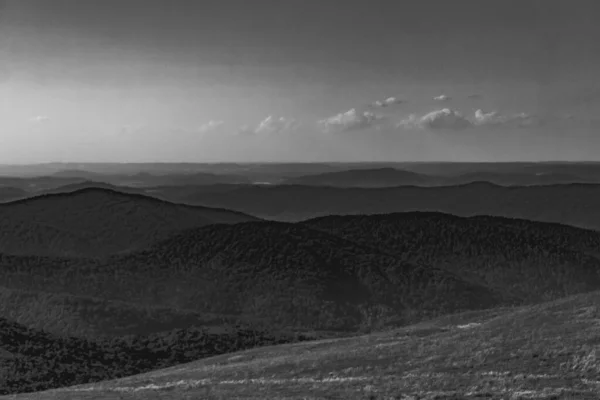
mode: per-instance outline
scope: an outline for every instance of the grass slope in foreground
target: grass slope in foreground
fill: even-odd
[[[444,317],[405,328],[359,337],[260,348],[206,359],[184,365],[118,380],[11,397],[16,400],[125,399],[276,399],[467,399],[471,398],[522,399],[597,399],[600,394],[600,361],[598,357],[600,318],[600,291],[536,305],[519,308],[472,312]]]

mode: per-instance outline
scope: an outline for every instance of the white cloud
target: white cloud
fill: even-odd
[[[444,94],[437,96],[433,98],[433,99],[437,101],[443,101],[441,102],[448,101],[452,98],[450,96]]]
[[[278,118],[274,118],[273,116],[269,116],[262,121],[261,121],[254,131],[257,134],[273,134],[280,133],[286,131],[290,131],[296,129],[299,125],[295,119],[282,117]]]
[[[399,99],[395,97],[390,97],[384,100],[378,100],[370,104],[374,107],[385,107],[396,104],[400,104],[404,102],[404,101]]]
[[[206,133],[211,132],[217,129],[223,125],[225,121],[217,120],[212,120],[208,122],[203,124],[198,127],[198,131],[201,133]]]
[[[486,113],[479,108],[475,113],[473,118],[468,118],[459,112],[445,107],[444,109],[433,111],[421,116],[412,114],[397,124],[397,127],[409,129],[428,129],[432,130],[441,129],[461,130],[473,127],[494,127],[517,128],[534,126],[542,123],[541,119],[526,113],[520,113],[505,115],[499,113],[495,111]]]
[[[473,120],[474,125],[483,126],[492,126],[515,127],[527,127],[536,124],[537,120],[536,118],[526,113],[522,113],[507,115],[500,114],[496,111],[486,113],[479,109],[475,113],[474,122]]]
[[[351,109],[347,111],[325,119],[318,121],[319,126],[326,132],[340,132],[366,129],[370,127],[376,126],[382,122],[383,122],[384,118],[371,112],[357,112],[356,109]]]
[[[396,126],[400,128],[410,129],[421,128],[423,127],[420,124],[420,118],[415,114],[410,114],[408,117],[400,121]]]
[[[48,121],[50,118],[48,116],[42,115],[37,115],[39,116],[32,117],[30,120],[31,122],[36,123],[42,123]]]
[[[244,125],[239,128],[238,134],[243,135],[261,135],[275,134],[292,131],[298,128],[300,125],[295,119],[282,117],[276,118],[272,116],[268,116],[255,127]]]
[[[457,130],[469,128],[473,125],[469,120],[460,113],[454,110],[445,107],[444,109],[433,111],[420,117],[412,114],[407,118],[399,122],[396,126],[403,128],[408,128],[433,129],[446,129]]]

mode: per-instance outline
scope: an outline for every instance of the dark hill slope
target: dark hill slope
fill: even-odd
[[[0,202],[4,202],[14,200],[25,197],[29,194],[26,190],[16,187],[8,186],[0,186]]]
[[[89,189],[104,189],[113,191],[117,191],[121,193],[144,194],[145,192],[143,189],[126,186],[120,186],[109,183],[98,181],[90,180],[86,180],[86,181],[74,183],[46,190],[41,194],[57,194],[73,192]]]
[[[598,398],[598,373],[597,354],[600,293],[596,292],[542,304],[515,309],[453,323],[443,319],[387,332],[352,338],[253,349],[236,354],[213,357],[173,368],[113,381],[44,393],[19,396],[14,400],[78,400],[118,398],[125,400],[141,398],[179,399],[214,398],[230,399],[239,398],[282,399],[320,398],[354,400],[374,399],[473,400],[487,399],[592,400]]]
[[[449,272],[402,262],[398,258],[352,242],[298,225],[280,223],[259,222],[231,225],[214,225],[186,231],[143,251],[102,260],[5,256],[1,258],[0,280],[10,287],[23,290],[43,290],[80,296],[91,296],[140,304],[187,309],[205,313],[231,314],[264,321],[272,326],[308,329],[354,331],[373,327],[392,319],[405,323],[458,310],[485,308],[506,302],[504,297],[482,286],[459,279]]]
[[[538,173],[532,171],[528,173],[526,171],[516,172],[491,172],[482,171],[470,173],[462,174],[458,176],[448,177],[445,184],[466,184],[474,182],[489,182],[497,185],[510,186],[547,185],[582,183],[598,183],[598,179],[592,179],[571,174],[558,172]]]
[[[218,223],[235,223],[256,220],[256,218],[233,211],[175,204],[142,195],[126,194],[106,189],[88,188],[70,193],[43,195],[0,205],[0,251],[5,253],[20,254],[38,254],[72,256],[98,256],[143,247],[167,237],[178,230]]]
[[[478,182],[462,186],[374,188],[375,189],[316,187],[285,185],[264,187],[243,187],[225,192],[204,190],[181,197],[177,200],[184,203],[224,207],[265,218],[289,221],[296,221],[328,215],[353,214],[375,214],[414,211],[436,211],[463,216],[490,215],[560,223],[591,229],[600,229],[600,185],[582,184],[539,186],[504,187],[486,183]]]
[[[290,178],[284,181],[285,184],[316,186],[349,187],[382,187],[412,185],[425,185],[434,184],[439,179],[425,175],[393,168],[376,168],[374,169],[356,169],[296,177]]]
[[[296,340],[294,336],[272,335],[267,332],[250,329],[244,326],[233,326],[219,332],[201,328],[180,329],[146,335],[136,335],[106,339],[88,339],[64,336],[57,336],[41,330],[29,328],[0,317],[0,390],[0,394],[29,392],[85,383],[102,381],[146,372],[214,355],[241,350],[261,345],[271,345]]]
[[[487,216],[466,218],[439,213],[415,212],[365,216],[331,216],[305,221],[306,225],[388,253],[397,255],[410,262],[418,262],[449,270],[462,277],[471,279],[528,302],[546,300],[600,288],[600,241],[600,233],[561,225]]]
[[[40,291],[28,291],[11,289],[0,287],[0,317],[19,323],[30,328],[43,330],[61,336],[72,336],[94,338],[109,336],[119,336],[135,334],[146,334],[191,327],[213,327],[235,322],[240,319],[228,316],[162,307],[153,307],[119,301],[112,301],[86,296],[76,296]]]

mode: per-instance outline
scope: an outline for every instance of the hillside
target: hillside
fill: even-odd
[[[163,307],[153,307],[120,301],[113,301],[87,296],[77,296],[41,291],[16,290],[0,287],[0,317],[23,325],[29,328],[41,330],[60,336],[75,336],[81,338],[97,338],[149,334],[192,327],[218,327],[228,324],[240,322],[240,318],[230,316],[196,312],[188,310]]]
[[[139,248],[168,237],[178,230],[218,223],[235,223],[256,220],[256,218],[241,213],[203,207],[194,207],[170,203],[146,196],[123,193],[107,189],[87,188],[75,192],[37,196],[0,205],[0,252],[14,254],[76,256],[97,256]]]
[[[11,289],[41,291],[156,307],[187,310],[205,314],[231,315],[261,321],[273,327],[352,332],[373,329],[392,324],[404,324],[452,312],[542,301],[594,290],[600,286],[600,233],[559,225],[492,217],[463,218],[437,213],[407,213],[388,215],[329,217],[293,224],[270,222],[253,222],[230,225],[222,224],[185,230],[147,248],[102,259],[66,258],[1,255],[0,281]]]
[[[39,194],[56,194],[73,192],[86,189],[105,189],[109,190],[116,191],[123,193],[143,194],[145,193],[144,189],[125,186],[120,186],[107,183],[100,181],[88,180],[61,186],[43,191],[43,192]]]
[[[226,398],[271,399],[335,398],[352,400],[415,399],[430,400],[489,399],[597,399],[598,392],[597,332],[598,328],[600,293],[595,292],[532,306],[450,316],[412,326],[359,337],[266,347],[209,358],[175,367],[117,380],[39,393],[15,396],[14,400],[80,400],[104,398],[133,399],[141,398],[180,399],[222,399]]]
[[[586,183],[600,183],[598,179],[594,179],[590,177],[581,177],[574,174],[555,172],[536,172],[532,171],[528,173],[526,171],[514,172],[488,172],[482,171],[463,174],[447,178],[445,184],[448,185],[462,185],[475,182],[486,182],[504,186],[552,185],[561,184]]]
[[[0,186],[0,202],[4,202],[18,199],[27,196],[28,192],[25,190],[17,187],[5,186]]]
[[[244,325],[230,325],[217,330],[200,327],[190,327],[145,335],[134,335],[102,339],[92,339],[64,336],[57,336],[41,330],[32,329],[0,317],[0,395],[38,391],[53,388],[117,378],[141,373],[182,363],[213,355],[221,354],[263,345],[270,345],[302,340],[302,336],[279,334],[273,335],[266,331],[256,330]]]
[[[435,177],[397,169],[393,168],[377,168],[375,169],[355,169],[318,174],[289,178],[282,183],[286,184],[316,186],[349,187],[387,187],[413,185],[434,185],[439,179]]]
[[[379,250],[388,254],[395,254],[410,262],[417,262],[448,270],[458,275],[528,302],[538,302],[592,290],[600,287],[600,233],[557,224],[539,223],[523,220],[484,216],[467,218],[432,212],[414,212],[365,216],[332,216],[306,221],[306,225]]]
[[[591,229],[600,229],[600,185],[581,184],[538,186],[505,187],[479,182],[460,186],[434,187],[401,187],[377,189],[313,187],[292,185],[272,186],[245,186],[229,191],[206,189],[180,196],[177,201],[183,203],[223,207],[244,212],[264,218],[285,221],[298,221],[321,216],[347,214],[376,214],[411,211],[436,211],[464,216],[481,215],[490,215],[560,223]],[[164,192],[160,195],[168,198],[168,193]]]
[[[501,295],[480,285],[469,283],[445,271],[404,262],[398,258],[352,242],[298,225],[262,222],[232,225],[214,225],[186,231],[145,250],[99,260],[13,256],[5,255],[0,258],[0,280],[13,289],[45,291],[129,302],[139,304],[191,310],[203,313],[227,314],[265,321],[271,327],[355,332],[361,329],[372,329],[393,318],[404,323],[459,310],[486,308],[510,300]]]
[[[324,217],[295,224],[262,221],[233,224],[217,224],[180,231],[161,241],[137,251],[95,259],[1,254],[0,319],[4,317],[0,338],[3,369],[7,391],[22,391],[55,387],[124,376],[242,348],[283,341],[334,334],[350,336],[366,332],[383,332],[422,321],[422,327],[407,331],[419,336],[443,334],[447,329],[425,323],[428,319],[446,316],[439,321],[458,323],[450,314],[467,310],[465,324],[501,314],[513,307],[596,290],[600,287],[600,233],[561,225],[493,217],[464,218],[440,213],[406,213],[385,215]],[[11,342],[14,332],[19,332],[25,351]],[[59,378],[48,371],[65,371]],[[378,361],[369,358],[377,371]]]

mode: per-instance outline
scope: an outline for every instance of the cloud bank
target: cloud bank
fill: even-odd
[[[201,125],[200,125],[197,130],[201,133],[206,133],[211,132],[223,126],[224,122],[225,121],[217,120],[213,120]]]
[[[446,102],[444,101],[448,101],[452,98],[450,96],[443,94],[440,95],[433,98],[435,101]]]
[[[517,128],[522,128],[535,126],[541,123],[539,119],[527,113],[521,113],[506,115],[501,114],[496,111],[488,112],[487,113],[480,109],[476,110],[473,118],[468,118],[459,112],[449,108],[433,111],[421,116],[412,114],[398,123],[396,127],[410,129],[422,129],[437,130],[441,129],[450,130],[461,130],[476,127]]]
[[[37,115],[39,116],[32,117],[30,120],[31,122],[36,123],[42,123],[48,121],[50,118],[48,116],[42,115]]]
[[[444,109],[433,111],[419,117],[414,114],[412,114],[407,118],[401,121],[397,125],[398,127],[410,129],[429,129],[433,130],[440,129],[444,129],[457,130],[469,128],[473,126],[472,122],[470,121],[460,113],[454,110],[445,107]]]
[[[292,118],[281,117],[277,118],[272,116],[268,116],[263,120],[259,122],[258,126],[253,127],[246,125],[242,126],[238,131],[238,134],[247,135],[264,135],[277,134],[294,131],[301,126],[299,122]]]
[[[514,127],[529,127],[536,124],[536,119],[532,116],[526,113],[522,113],[509,115],[502,115],[495,111],[485,113],[482,109],[476,110],[473,123],[478,126]]]
[[[278,118],[274,118],[273,116],[269,116],[262,121],[261,121],[254,131],[257,134],[273,134],[280,133],[286,131],[290,131],[296,129],[299,125],[295,119],[282,117]]]
[[[399,99],[395,97],[390,97],[384,100],[378,100],[372,103],[371,106],[374,107],[385,107],[396,104],[400,104],[404,102],[404,101]]]
[[[324,132],[341,132],[367,129],[376,126],[382,122],[383,122],[384,118],[371,112],[357,112],[354,108],[347,111],[319,121],[318,124]]]

